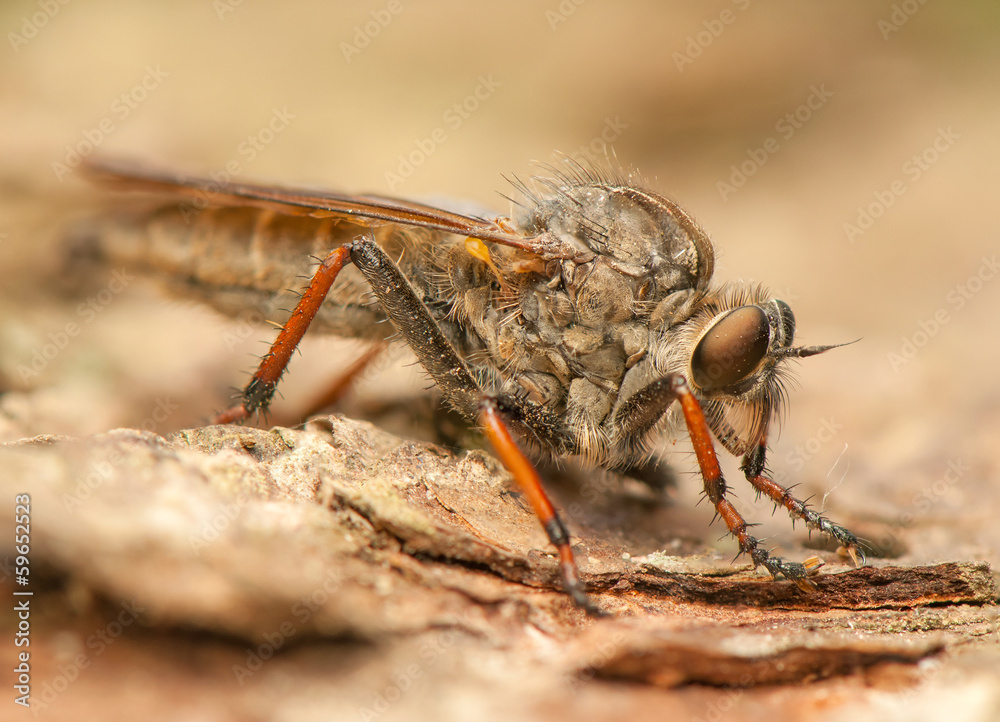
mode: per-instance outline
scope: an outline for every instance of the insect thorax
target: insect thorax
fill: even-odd
[[[706,291],[713,266],[712,247],[704,233],[674,204],[657,195],[611,179],[555,179],[545,186],[549,193],[529,195],[515,223],[526,235],[552,233],[582,250],[575,260],[536,258],[517,250],[491,245],[491,264],[470,256],[459,240],[445,252],[428,252],[424,259],[435,268],[425,276],[426,297],[442,300],[435,314],[446,334],[486,388],[521,396],[563,419],[572,447],[556,451],[580,454],[594,462],[613,467],[648,452],[645,439],[617,439],[611,421],[616,403],[651,380],[656,370],[647,355],[689,317]]]

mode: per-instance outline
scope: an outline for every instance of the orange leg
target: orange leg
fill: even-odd
[[[803,519],[810,530],[817,530],[837,540],[850,556],[856,566],[865,563],[864,545],[859,538],[847,529],[810,509],[805,502],[796,498],[789,489],[774,481],[765,474],[767,448],[766,429],[756,447],[744,456],[741,468],[746,478],[757,492],[758,496],[763,493],[777,506],[782,506],[787,510],[793,521]]]
[[[212,423],[219,424],[231,423],[246,419],[259,410],[265,410],[273,397],[278,382],[289,362],[292,354],[314,318],[341,269],[350,259],[350,247],[345,245],[330,252],[319,267],[286,323],[260,364],[249,384],[244,389],[240,403],[216,416]]]
[[[716,508],[718,516],[722,518],[731,534],[736,537],[741,553],[747,554],[756,566],[763,566],[774,576],[781,575],[793,581],[801,588],[808,591],[816,587],[806,578],[814,568],[773,557],[761,547],[758,540],[748,533],[748,524],[725,497],[727,487],[714,448],[711,433],[700,404],[682,376],[674,374],[663,379],[669,384],[670,389],[680,402],[686,423],[703,478],[706,495]]]
[[[763,493],[777,505],[783,506],[789,513],[793,520],[797,518],[805,521],[808,528],[817,530],[838,540],[856,565],[863,564],[865,560],[864,546],[860,540],[849,530],[812,510],[802,501],[793,496],[790,490],[762,474],[746,476],[758,493]]]
[[[551,542],[557,549],[559,556],[559,568],[564,588],[577,605],[593,616],[600,616],[604,614],[589,598],[581,581],[570,543],[569,535],[555,508],[544,491],[540,475],[513,439],[499,409],[496,399],[485,397],[480,404],[479,421],[488,439],[504,465],[510,472],[527,498]]]
[[[808,590],[814,586],[806,577],[815,571],[815,564],[804,565],[772,557],[748,531],[748,524],[726,497],[727,487],[714,448],[713,435],[700,404],[682,374],[669,374],[648,385],[623,402],[614,415],[619,434],[626,436],[641,434],[649,430],[673,402],[679,401],[702,476],[706,495],[739,544],[740,552],[748,555],[756,566],[763,566],[774,576],[781,575]],[[848,530],[809,509],[786,489],[765,476],[766,440],[762,439],[759,445],[744,457],[742,467],[747,478],[756,489],[787,509],[793,517],[805,520],[810,529],[816,529],[839,540],[855,560],[863,556],[859,539]]]

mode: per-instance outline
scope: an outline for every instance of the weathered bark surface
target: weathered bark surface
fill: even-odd
[[[181,432],[169,439],[145,432],[118,430],[83,440],[35,437],[0,449],[7,489],[31,493],[33,609],[38,616],[36,686],[39,704],[59,709],[98,707],[118,673],[134,678],[164,646],[172,654],[196,656],[213,685],[201,693],[251,707],[272,686],[316,686],[319,706],[337,718],[432,718],[438,703],[426,697],[445,674],[452,694],[522,714],[551,708],[555,719],[572,719],[575,699],[639,684],[639,689],[678,688],[690,690],[669,705],[694,695],[767,700],[780,692],[800,699],[804,683],[885,688],[921,684],[968,658],[971,649],[997,662],[995,586],[988,564],[956,562],[915,566],[876,560],[868,567],[847,570],[832,553],[811,595],[710,554],[698,556],[635,555],[644,538],[627,530],[660,513],[655,504],[634,505],[617,540],[600,537],[603,509],[576,502],[573,524],[583,574],[609,618],[592,620],[573,607],[559,587],[554,559],[536,520],[521,502],[503,468],[481,451],[454,453],[433,445],[401,440],[369,424],[334,416],[313,420],[302,430],[211,427]],[[167,673],[181,689],[200,684],[190,668]],[[80,666],[80,680],[58,692],[73,666]],[[263,716],[279,713],[278,700],[266,704]],[[12,536],[9,519],[2,519],[4,537]]]

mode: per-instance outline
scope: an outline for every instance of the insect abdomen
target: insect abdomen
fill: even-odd
[[[366,232],[366,228],[343,221],[280,214],[264,209],[241,207],[211,207],[199,211],[187,202],[131,212],[117,212],[98,221],[75,250],[107,265],[162,280],[173,295],[197,299],[234,318],[260,308],[269,319],[280,316],[278,309],[293,307],[296,301],[296,292],[305,286],[318,260],[332,249]],[[347,268],[314,321],[315,331],[348,337],[383,338],[392,328],[380,323],[385,318],[377,305],[370,302],[367,285],[354,268]],[[378,234],[388,243],[391,234],[384,231]]]

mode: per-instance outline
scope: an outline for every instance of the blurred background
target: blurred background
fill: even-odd
[[[787,481],[801,481],[827,505],[918,558],[1000,559],[1000,532],[986,514],[997,499],[997,463],[992,448],[1000,431],[997,322],[1000,221],[993,208],[999,184],[1000,6],[987,0],[806,3],[789,1],[615,2],[561,0],[488,4],[390,1],[255,3],[227,0],[148,3],[21,1],[3,3],[0,18],[6,41],[0,52],[0,428],[4,441],[40,434],[88,435],[125,424],[167,433],[203,422],[243,380],[272,331],[225,320],[192,305],[168,300],[138,281],[116,285],[109,270],[82,298],[62,295],[60,236],[107,199],[77,177],[81,157],[126,156],[205,174],[228,170],[240,179],[417,197],[459,198],[507,212],[505,175],[530,176],[534,160],[551,161],[553,151],[599,161],[608,149],[691,212],[715,239],[718,279],[762,282],[795,308],[801,343],[860,342],[802,363],[787,422],[770,464]],[[289,409],[350,361],[357,350],[319,339],[305,344],[282,389]]]
[[[256,181],[413,197],[463,199],[507,213],[508,175],[528,176],[555,151],[597,162],[610,152],[692,213],[717,244],[716,279],[763,283],[795,309],[800,344],[859,342],[801,363],[787,419],[770,457],[775,474],[871,540],[880,554],[907,564],[983,560],[1000,565],[998,460],[1000,385],[997,381],[1000,219],[995,210],[1000,162],[1000,4],[987,0],[691,1],[509,0],[503,3],[390,0],[279,3],[224,0],[131,3],[102,0],[7,0],[0,10],[0,442],[46,434],[84,437],[125,425],[168,434],[204,423],[243,382],[274,331],[166,297],[121,269],[96,270],[81,288],[67,264],[62,238],[109,202],[108,192],[88,187],[77,170],[82,157],[126,156],[174,168]],[[283,385],[274,420],[285,421],[356,356],[358,344],[307,338]],[[681,454],[678,527],[663,530],[664,545],[677,535],[717,545],[721,532],[700,496],[692,460]],[[733,460],[726,460],[739,505],[777,545],[802,542],[806,535],[744,490]],[[404,393],[426,385],[401,349],[356,391],[358,398]],[[189,693],[164,692],[164,714]],[[163,690],[158,672],[144,688]],[[282,690],[265,707],[285,706]]]

